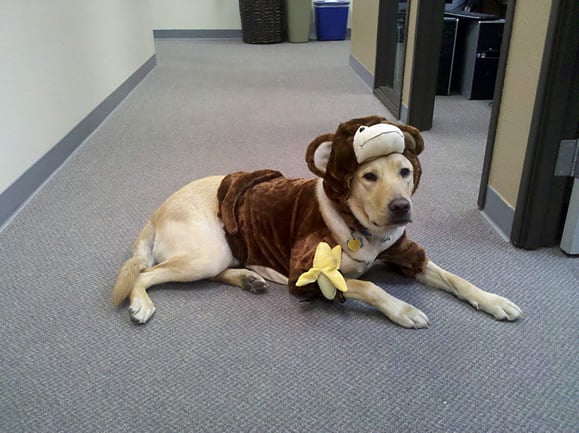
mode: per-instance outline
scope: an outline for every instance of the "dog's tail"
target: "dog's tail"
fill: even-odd
[[[116,307],[123,302],[129,295],[141,271],[153,265],[154,261],[152,252],[152,248],[155,236],[155,228],[149,220],[139,235],[133,247],[133,256],[124,263],[121,268],[118,275],[115,286],[112,293],[113,303]]]

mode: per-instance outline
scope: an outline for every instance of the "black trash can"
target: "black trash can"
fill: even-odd
[[[239,0],[239,5],[241,20],[243,42],[253,44],[263,44],[278,43],[283,41],[283,25],[282,4],[283,0]]]

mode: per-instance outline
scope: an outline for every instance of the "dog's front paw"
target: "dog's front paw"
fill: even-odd
[[[428,317],[423,312],[409,304],[402,302],[397,306],[396,310],[387,315],[392,321],[403,327],[417,329],[430,327],[430,323]]]
[[[491,293],[489,293],[485,300],[475,307],[484,311],[493,316],[495,319],[500,320],[514,321],[520,318],[522,314],[522,310],[512,302],[505,298]]]
[[[131,319],[135,324],[144,324],[151,318],[155,311],[155,307],[151,301],[140,298],[135,298],[131,303],[129,307],[129,311]]]

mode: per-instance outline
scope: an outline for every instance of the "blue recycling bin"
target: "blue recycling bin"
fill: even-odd
[[[316,25],[317,39],[322,41],[335,40],[346,40],[347,24],[350,1],[328,0],[316,0],[314,2]]]

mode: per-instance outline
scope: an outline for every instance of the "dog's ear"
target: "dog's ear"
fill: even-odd
[[[312,173],[319,177],[324,177],[332,149],[333,144],[334,134],[329,133],[320,136],[313,140],[308,146],[305,159],[308,167]]]

